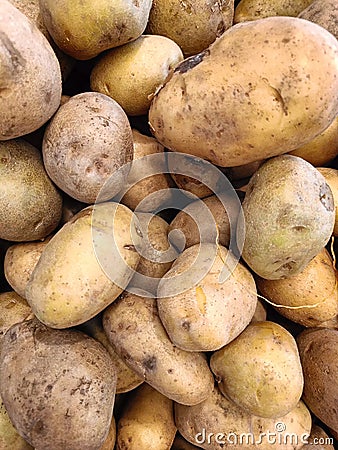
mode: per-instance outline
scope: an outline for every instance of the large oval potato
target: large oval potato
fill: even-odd
[[[80,332],[72,330],[52,330],[35,319],[12,326],[4,337],[0,361],[0,383],[1,395],[10,419],[21,436],[37,449],[70,450],[99,450],[108,433],[112,417],[115,394],[116,379],[115,368],[109,355],[100,343]]]
[[[256,287],[252,274],[239,262],[225,280],[221,280],[226,258],[235,259],[225,247],[218,246],[216,255],[210,268],[207,268],[208,261],[212,258],[214,251],[214,244],[197,244],[187,249],[176,259],[171,268],[160,281],[157,293],[157,303],[160,318],[173,344],[187,351],[211,351],[219,349],[233,340],[243,331],[250,322],[254,314],[257,302]],[[188,272],[195,263],[197,256],[200,258],[199,267],[206,267],[202,277],[193,281],[187,289],[178,290],[175,295],[170,295],[173,285],[179,287],[181,278]],[[197,272],[195,267],[193,272]]]
[[[11,139],[22,136],[40,128],[55,112],[59,106],[61,97],[61,75],[59,63],[48,41],[33,23],[7,0],[2,0],[0,7],[0,30],[1,34],[0,43],[0,141]]]
[[[159,318],[155,299],[125,292],[126,293],[106,309],[103,316],[103,326],[111,343],[125,362],[149,384],[167,397],[179,403],[191,405],[200,403],[207,398],[214,384],[214,380],[206,360],[203,354],[187,352],[176,347],[170,340]]]
[[[218,381],[221,392],[228,396],[238,405],[253,415],[270,418],[276,418],[286,415],[296,406],[302,395],[303,387],[303,374],[296,343],[292,335],[286,329],[273,322],[253,322],[233,341],[213,354],[210,361],[210,366]]]
[[[245,240],[242,257],[253,271],[263,278],[273,280],[295,275],[301,272],[306,266],[325,246],[329,240],[333,230],[335,218],[334,202],[332,192],[324,177],[310,164],[301,158],[289,155],[281,155],[269,160],[262,165],[250,180],[242,206],[245,219]]]
[[[325,424],[337,432],[338,432],[338,411],[337,407],[338,403],[338,330],[315,328],[303,331],[297,338],[297,342],[304,374],[304,387],[303,398],[310,410]]]
[[[152,132],[163,145],[174,151],[183,152],[204,158],[219,166],[229,167],[241,165],[291,151],[309,141],[327,128],[338,114],[338,98],[336,94],[338,87],[338,42],[329,32],[309,21],[291,17],[270,17],[263,19],[235,25],[228,30],[205,51],[184,61],[177,66],[173,75],[155,97],[150,108],[149,117]]]
[[[94,2],[90,0],[40,0],[40,7],[42,16],[48,30],[56,44],[66,53],[77,59],[84,60],[93,58],[105,50],[122,45],[138,38],[143,32],[146,26],[152,2],[151,0],[98,0]]]
[[[94,203],[98,197],[100,202],[108,200],[115,196],[125,184],[128,170],[119,170],[133,159],[133,145],[132,132],[127,116],[119,104],[106,95],[92,92],[85,92],[69,99],[58,111],[51,121],[45,132],[43,140],[43,159],[46,170],[51,179],[65,192],[72,197],[82,202],[89,203]]]
[[[26,298],[37,318],[50,327],[59,328],[66,328],[80,324],[92,318],[116,299],[127,286],[136,268],[140,258],[135,248],[142,242],[135,216],[126,206],[113,203],[102,203],[93,207],[89,207],[81,211],[58,231],[47,245],[42,254],[32,274],[26,289]]]
[[[0,238],[16,242],[25,241],[32,241],[44,238],[50,234],[57,226],[61,218],[62,210],[62,197],[48,177],[42,162],[40,151],[22,139],[0,142],[0,177],[1,181],[0,192]]]

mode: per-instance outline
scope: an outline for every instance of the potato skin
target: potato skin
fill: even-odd
[[[241,0],[235,9],[234,23],[244,22],[245,21],[262,19],[262,18],[274,16],[290,16],[295,17],[311,4],[313,0],[271,0],[268,2],[260,0]]]
[[[62,210],[62,197],[49,178],[44,168],[40,152],[33,146],[21,139],[0,142],[0,173],[1,185],[0,208],[0,238],[17,242],[38,240],[46,237],[56,228],[61,218]]]
[[[338,377],[338,330],[313,328],[303,331],[297,338],[297,342],[304,374],[304,387],[303,398],[310,410],[325,424],[337,432],[338,432],[338,413],[337,409],[338,399],[338,387],[337,383]]]
[[[323,249],[300,273],[286,279],[272,280],[267,280],[257,277],[256,280],[257,286],[262,295],[274,303],[286,306],[286,308],[275,308],[279,313],[289,319],[306,327],[312,327],[319,326],[320,323],[334,318],[338,313],[338,288],[336,278],[336,272],[331,258],[326,249]],[[288,305],[291,308],[318,304],[318,306],[311,308],[287,309]]]
[[[0,8],[1,37],[0,44],[0,141],[12,139],[22,136],[40,128],[54,113],[60,104],[61,92],[61,75],[59,63],[48,41],[33,23],[7,0],[2,0]]]
[[[87,450],[99,450],[108,433],[113,411],[116,381],[115,368],[107,352],[99,343],[82,333],[71,330],[51,330],[35,319],[14,326],[9,329],[4,338],[0,362],[0,373],[1,395],[9,416],[19,433],[34,447],[41,449],[45,448],[77,450],[81,448]],[[35,395],[31,397],[32,389]]]
[[[284,278],[300,273],[306,266],[326,245],[332,234],[335,217],[333,198],[331,190],[324,178],[314,167],[301,158],[289,155],[282,155],[269,160],[262,165],[250,180],[242,206],[245,219],[245,240],[242,257],[255,273],[263,278],[271,280]]]
[[[0,318],[1,316],[0,325],[0,351],[1,353],[2,341],[3,337],[9,328],[17,323],[27,320],[32,318],[32,311],[30,307],[24,298],[20,297],[17,293],[13,291],[8,292],[0,293]]]
[[[42,16],[48,30],[55,42],[61,50],[77,59],[82,60],[90,59],[107,49],[119,46],[136,39],[142,34],[146,26],[152,2],[148,0],[117,0],[113,2],[106,0],[102,0],[95,2],[88,0],[40,0],[40,7]]]
[[[121,107],[109,97],[103,94],[91,92],[85,92],[70,98],[68,102],[61,106],[46,129],[43,140],[43,159],[46,170],[51,179],[66,193],[79,201],[92,204],[96,201],[102,188],[107,188],[108,180],[113,177],[114,182],[109,183],[109,188],[105,194],[101,193],[99,201],[105,201],[115,196],[125,184],[128,171],[117,171],[133,159],[133,145],[131,128],[127,116]]]
[[[312,2],[311,1],[310,5],[299,14],[298,17],[315,23],[321,26],[326,29],[334,36],[338,39],[338,6],[336,0],[316,0]]]
[[[7,412],[0,396],[0,449],[23,450],[33,450],[33,448],[19,435],[17,431],[14,427],[9,418]]]
[[[338,170],[336,169],[325,167],[318,167],[317,169],[324,177],[327,183],[330,187],[333,195],[335,210],[335,223],[333,231],[333,236],[338,236]]]
[[[250,322],[254,314],[257,302],[256,287],[252,274],[239,262],[224,282],[219,282],[226,258],[233,258],[226,248],[219,246],[213,263],[209,270],[205,270],[201,279],[195,281],[189,289],[181,290],[174,296],[168,294],[173,284],[179,287],[180,281],[177,277],[178,274],[182,275],[189,270],[198,256],[204,257],[200,264],[207,264],[214,251],[214,246],[210,244],[202,244],[193,246],[184,251],[176,260],[170,269],[160,281],[157,293],[157,304],[160,318],[173,344],[186,351],[211,351],[219,349],[233,340],[241,333]]]
[[[265,19],[234,25],[204,52],[184,61],[177,66],[173,75],[154,98],[149,113],[149,119],[153,134],[166,147],[174,151],[183,152],[204,158],[219,166],[228,167],[241,165],[291,151],[309,141],[327,128],[338,114],[338,80],[336,76],[338,63],[338,44],[336,39],[324,29],[308,21],[291,17],[270,17]],[[324,70],[318,71],[319,65]]]
[[[140,296],[130,293],[125,293],[120,298],[106,309],[103,316],[103,325],[108,338],[118,353],[133,370],[143,377],[146,382],[165,396],[179,403],[190,405],[197,404],[207,398],[213,386],[214,381],[206,360],[203,354],[186,352],[174,346],[167,335],[158,315],[155,299]]]
[[[121,416],[118,422],[117,431],[117,450],[166,450],[170,448],[174,440],[176,432],[176,427],[174,421],[173,401],[169,399],[145,383],[132,393],[127,401]]]
[[[113,203],[103,203],[98,205],[84,209],[58,231],[45,248],[36,267],[33,272],[26,289],[26,298],[37,318],[48,326],[54,328],[66,328],[83,323],[96,315],[117,298],[128,284],[139,261],[140,256],[134,249],[143,242],[137,232],[137,221],[133,223],[134,215],[127,207]],[[107,262],[114,261],[113,273],[107,273]],[[112,251],[106,254],[106,249],[111,247]],[[114,250],[112,238],[116,247]],[[110,277],[114,276],[114,282]],[[103,269],[100,264],[105,265]]]

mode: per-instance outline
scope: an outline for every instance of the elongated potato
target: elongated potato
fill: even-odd
[[[46,246],[32,274],[26,289],[26,298],[34,313],[40,321],[51,327],[58,328],[66,328],[83,323],[93,317],[105,308],[118,297],[128,284],[140,259],[135,247],[141,244],[142,240],[134,214],[126,206],[113,203],[103,203],[93,207],[89,207],[83,210],[61,228]]]
[[[158,315],[155,299],[128,293],[126,293],[105,310],[103,317],[103,325],[109,339],[117,352],[132,369],[145,379],[147,383],[164,395],[176,402],[189,405],[198,404],[207,398],[213,386],[214,381],[206,360],[203,354],[186,352],[174,346],[167,335]]]
[[[338,60],[338,43],[331,33],[311,22],[293,17],[270,17],[265,19],[237,24],[228,30],[204,52],[187,59],[177,66],[172,76],[154,98],[149,113],[149,120],[153,134],[166,147],[174,151],[183,152],[204,158],[219,166],[228,167],[241,165],[291,151],[308,142],[328,127],[338,114],[338,80],[337,76]]]
[[[132,393],[127,400],[122,414],[117,425],[117,448],[121,450],[166,450],[170,448],[175,437],[176,431],[176,427],[174,421],[173,401],[169,399],[145,383]]]

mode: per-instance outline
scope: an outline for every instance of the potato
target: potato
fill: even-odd
[[[101,343],[105,347],[112,359],[116,370],[116,393],[119,394],[131,391],[143,383],[144,380],[125,364],[121,357],[117,354],[114,348],[110,343],[105,332],[104,332],[101,319],[97,316],[81,326],[81,330]]]
[[[50,237],[42,241],[33,242],[16,244],[9,247],[5,255],[4,266],[5,275],[6,279],[10,285],[21,297],[25,298],[25,291],[30,277],[43,251],[50,239]]]
[[[232,342],[213,354],[210,361],[210,366],[218,381],[221,392],[251,414],[268,418],[277,418],[288,414],[297,404],[301,397],[303,388],[303,374],[296,343],[292,335],[284,328],[274,322],[266,321],[252,323]]]
[[[303,398],[310,410],[325,424],[337,432],[338,432],[338,409],[337,411],[338,398],[338,331],[331,329],[323,329],[313,328],[302,332],[297,338],[297,340],[304,376],[304,387]]]
[[[43,21],[40,10],[39,0],[9,0],[16,8],[31,20],[47,39],[54,51],[59,61],[62,76],[63,80],[67,79],[75,64],[75,60],[69,56],[63,53],[56,45],[50,35]]]
[[[301,158],[289,155],[282,155],[269,160],[262,165],[250,180],[242,206],[245,219],[245,241],[242,256],[245,261],[260,277],[271,280],[279,279],[298,274],[303,271],[306,266],[322,249],[326,245],[332,234],[335,217],[333,198],[331,190],[324,178],[313,166]]]
[[[115,448],[116,438],[116,424],[114,416],[113,415],[108,435],[102,446],[101,445],[100,450],[112,450]]]
[[[173,184],[168,171],[166,159],[163,146],[157,142],[154,138],[148,137],[133,129],[132,134],[133,138],[134,158],[131,164],[130,171],[128,175],[128,184],[123,191],[123,197],[120,201],[131,209],[146,212],[161,210],[161,206],[166,202],[171,201],[171,188]]]
[[[187,351],[210,351],[218,349],[235,339],[245,328],[250,322],[254,314],[257,302],[255,282],[251,274],[243,265],[235,263],[234,256],[224,247],[219,246],[216,251],[214,244],[203,244],[190,247],[179,256],[165,276],[160,281],[157,293],[157,303],[159,316],[171,340],[175,346]],[[222,280],[222,272],[227,261],[231,261],[232,269],[225,280]],[[185,286],[187,280],[191,281],[190,285]]]
[[[61,75],[59,63],[48,41],[31,21],[7,0],[2,0],[0,8],[0,30],[1,34],[0,53],[0,141],[12,139],[22,136],[40,128],[55,112],[59,106],[61,95]]]
[[[177,251],[168,242],[167,234],[168,228],[168,223],[160,217],[149,213],[136,213],[140,226],[144,242],[141,257],[137,267],[137,271],[134,275],[129,285],[128,290],[137,288],[148,292],[152,294],[156,297],[157,287],[161,279],[171,267],[172,263],[177,257]]]
[[[301,157],[315,166],[322,166],[327,164],[331,162],[338,154],[338,115],[329,126],[321,133],[309,142],[290,152],[291,156],[292,155]]]
[[[185,439],[201,448],[209,450],[219,450],[223,449],[240,450],[258,449],[271,450],[297,450],[301,448],[310,434],[311,426],[311,414],[301,400],[294,409],[286,415],[277,419],[268,419],[251,415],[224,396],[215,388],[204,402],[196,406],[175,405],[175,421],[179,431]],[[297,441],[291,439],[292,434],[296,436]],[[270,438],[267,437],[270,432]]]
[[[98,205],[84,209],[58,231],[45,248],[32,274],[26,289],[26,298],[37,318],[48,326],[55,328],[66,328],[83,323],[93,317],[105,308],[118,297],[128,284],[136,268],[140,258],[136,248],[142,241],[135,216],[127,207],[113,203],[103,203]]]
[[[2,345],[2,339],[5,334],[10,327],[15,324],[32,318],[32,312],[30,307],[25,300],[21,297],[15,292],[11,291],[8,292],[0,293],[0,352]],[[0,440],[1,438],[1,432],[0,434]]]
[[[257,304],[256,307],[255,312],[251,320],[251,324],[253,322],[257,322],[266,321],[267,319],[267,312],[264,305],[263,304],[260,300],[257,300]]]
[[[73,97],[59,109],[46,130],[43,141],[43,158],[46,170],[52,180],[65,192],[72,197],[84,203],[94,203],[100,194],[98,201],[105,201],[116,195],[125,184],[128,171],[119,170],[132,160],[133,152],[132,132],[127,116],[119,105],[113,100],[107,96],[99,93],[86,92]],[[103,193],[99,193],[104,188]]]
[[[324,177],[332,192],[334,201],[335,209],[335,223],[333,233],[334,236],[338,236],[338,170],[332,168],[318,167],[317,169]]]
[[[258,288],[263,295],[275,304],[286,306],[283,308],[275,308],[280,314],[295,322],[307,327],[313,327],[317,326],[322,322],[332,319],[338,314],[338,287],[336,277],[336,272],[330,254],[324,248],[300,273],[287,279],[271,280],[267,280],[260,278],[256,278]],[[305,305],[318,305],[311,308],[300,308]]]
[[[202,203],[198,200],[189,204],[177,214],[170,224],[168,230],[170,236],[170,240],[177,248],[188,248],[200,242],[215,242],[215,230],[220,245],[228,247],[230,242],[231,232],[231,226],[235,227],[239,213],[240,203],[235,197],[235,192],[225,192],[202,199]],[[231,224],[229,218],[229,214],[231,218]]]
[[[129,398],[126,402],[123,412],[118,422],[117,433],[117,448],[121,450],[168,450],[171,446],[174,440],[176,432],[176,427],[174,421],[173,401],[169,399],[145,383],[136,390]]]
[[[334,450],[333,441],[333,439],[328,436],[323,429],[316,425],[315,424],[312,428],[310,437],[309,438],[309,443],[304,445],[301,450]]]
[[[12,326],[4,336],[0,362],[0,385],[1,395],[9,417],[20,434],[29,444],[38,449],[69,450],[99,450],[107,435],[112,418],[115,393],[116,378],[114,366],[105,348],[93,339],[80,332],[71,330],[52,330],[35,319]]]
[[[328,30],[331,33],[338,39],[338,6],[336,0],[314,0],[316,1],[310,2],[309,6],[300,13],[298,17],[304,19],[308,20],[317,24]]]
[[[37,149],[21,139],[0,142],[0,177],[1,181],[0,196],[0,238],[16,242],[25,241],[32,241],[44,238],[54,230],[60,221],[62,210],[62,200],[61,196],[47,175],[43,165],[40,153]]]
[[[6,450],[4,449],[17,450],[33,450],[33,448],[19,435],[8,417],[7,412],[0,396],[0,448]]]
[[[235,9],[234,19],[234,23],[260,19],[273,16],[290,16],[295,17],[312,3],[313,0],[271,0],[267,1],[261,0],[241,0]]]
[[[205,51],[180,63],[176,68],[172,77],[156,95],[150,108],[149,119],[152,131],[158,141],[171,150],[190,154],[206,159],[216,165],[226,167],[239,166],[291,151],[308,142],[328,127],[338,114],[338,98],[336,94],[338,89],[337,66],[338,42],[329,32],[308,21],[291,17],[271,17],[244,23],[233,26]]]
[[[181,50],[175,42],[163,36],[151,35],[142,35],[137,40],[106,52],[95,65],[91,74],[90,81],[91,89],[109,96],[119,103],[126,113],[131,116],[143,115],[148,113],[152,97],[157,90],[164,82],[171,71],[179,62],[183,60],[183,55]]]
[[[61,50],[79,60],[91,59],[105,50],[125,44],[139,37],[143,32],[146,26],[152,2],[148,0],[102,0],[94,2],[90,0],[75,0],[70,2],[63,0],[40,0],[40,6],[42,17],[51,36]]]
[[[199,0],[187,0],[183,1],[175,0],[153,0],[153,4],[151,9],[147,28],[147,32],[160,35],[167,36],[176,42],[182,49],[186,57],[187,56],[193,55],[205,49],[219,36],[232,25],[234,10],[234,0],[225,0],[218,2]]]
[[[126,292],[123,296],[106,309],[103,316],[103,326],[110,342],[129,367],[142,376],[147,383],[167,397],[179,403],[190,405],[197,404],[206,399],[212,389],[214,381],[206,360],[203,354],[186,352],[178,348],[172,343],[167,335],[158,315],[155,299]]]

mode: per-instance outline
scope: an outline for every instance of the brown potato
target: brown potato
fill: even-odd
[[[179,403],[190,405],[197,404],[207,398],[212,388],[214,381],[206,360],[203,354],[186,352],[174,346],[167,335],[158,315],[155,299],[130,293],[126,293],[106,309],[103,316],[103,325],[108,338],[118,353],[133,370],[143,377],[146,382],[165,396]]]
[[[260,19],[273,16],[290,16],[295,17],[312,3],[313,0],[271,0],[267,1],[261,0],[241,0],[235,9],[234,23]]]
[[[146,383],[135,390],[127,400],[117,426],[117,448],[121,450],[168,450],[171,446],[174,440],[176,432],[176,427],[174,421],[173,401],[169,399],[154,389]]]
[[[98,201],[102,202],[110,199],[118,193],[125,184],[128,171],[119,170],[132,160],[133,154],[132,132],[127,116],[119,105],[109,97],[100,93],[86,92],[74,96],[61,106],[46,130],[43,141],[43,159],[46,170],[52,180],[65,192],[72,197],[84,203],[94,203],[100,194]]]
[[[210,366],[219,383],[220,390],[238,405],[250,413],[261,417],[276,418],[286,415],[296,406],[302,396],[303,384],[303,374],[296,343],[292,335],[286,329],[273,322],[253,322],[232,342],[213,354],[210,361]]]
[[[69,450],[99,450],[107,436],[112,418],[116,381],[115,368],[109,355],[100,343],[80,332],[71,330],[52,330],[35,319],[15,325],[8,330],[4,338],[0,361],[0,383],[1,395],[9,417],[20,434],[30,444],[38,449]]]
[[[40,153],[36,148],[23,140],[19,139],[4,142],[0,142],[0,174],[1,184],[0,207],[0,238],[16,242],[27,241],[32,241],[45,238],[56,228],[61,218],[62,210],[62,200],[61,196],[47,175],[43,165]]]
[[[338,39],[338,6],[336,0],[316,0],[312,2],[311,1],[308,7],[301,12],[298,16],[300,18],[311,21],[321,26],[326,29],[331,33]]]
[[[318,167],[317,169],[324,177],[328,185],[330,186],[333,196],[335,208],[335,223],[333,231],[333,236],[338,236],[338,170],[336,169],[330,168],[326,168]]]
[[[325,424],[337,432],[338,432],[338,411],[337,407],[338,401],[338,331],[331,329],[313,328],[302,332],[297,338],[297,342],[304,374],[304,387],[303,398],[310,410]]]
[[[33,23],[7,0],[2,0],[0,7],[1,36],[0,47],[1,62],[0,69],[0,141],[12,139],[25,135],[41,127],[55,112],[59,106],[61,95],[61,75],[59,63],[50,45],[45,37]]]
[[[267,280],[257,277],[256,280],[258,288],[266,298],[276,304],[286,306],[282,308],[275,307],[280,314],[295,322],[307,327],[313,327],[317,326],[322,322],[332,319],[338,314],[338,289],[335,269],[330,255],[325,248],[298,274],[285,279],[273,280]],[[300,308],[304,305],[319,305],[311,308]]]

